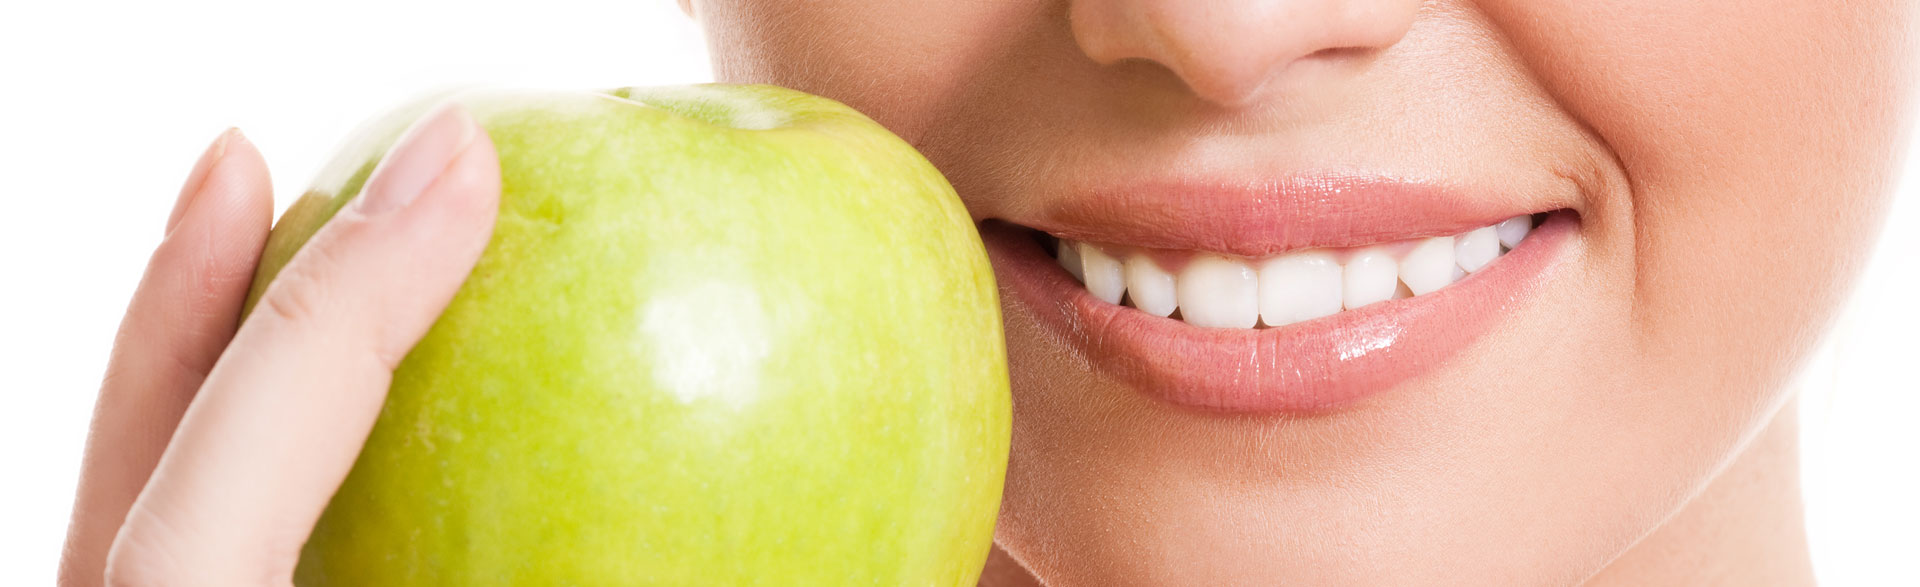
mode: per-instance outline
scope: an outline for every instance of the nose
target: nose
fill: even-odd
[[[1269,81],[1297,62],[1322,57],[1368,55],[1390,46],[1404,37],[1420,7],[1421,0],[1073,0],[1070,9],[1072,32],[1082,52],[1103,66],[1130,59],[1149,60],[1173,72],[1197,98],[1227,106],[1247,103]]]

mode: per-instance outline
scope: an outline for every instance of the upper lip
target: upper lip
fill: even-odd
[[[1096,183],[1067,191],[1066,196],[1048,204],[1036,218],[1011,218],[1007,220],[1066,239],[1157,249],[1182,249],[1258,258],[1298,249],[1350,247],[1424,237],[1458,234],[1517,216],[1572,207],[1572,199],[1553,193],[1506,193],[1488,186],[1466,186],[1397,178],[1383,175],[1333,174],[1250,179],[1170,177]]]

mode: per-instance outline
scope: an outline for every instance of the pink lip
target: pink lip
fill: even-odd
[[[1555,211],[1518,246],[1487,267],[1443,289],[1425,295],[1383,302],[1283,327],[1263,329],[1210,329],[1100,301],[1089,293],[1036,244],[1030,232],[1002,223],[985,223],[981,230],[1007,300],[1019,305],[1101,369],[1150,396],[1184,407],[1227,412],[1315,412],[1340,408],[1436,368],[1489,331],[1502,316],[1525,299],[1557,259],[1578,221],[1574,212]],[[1056,209],[1063,220],[1028,224],[1062,237],[1128,245],[1221,251],[1251,256],[1310,246],[1349,246],[1466,231],[1534,210],[1488,210],[1442,197],[1408,197],[1385,209],[1353,203],[1354,191],[1295,201],[1216,199],[1210,203],[1241,202],[1207,210],[1133,221],[1125,210],[1180,208],[1167,200],[1123,200],[1110,211],[1102,204],[1074,204]],[[1222,213],[1221,208],[1238,215],[1259,208],[1286,208],[1290,213],[1255,221]],[[1384,197],[1416,188],[1373,185],[1361,191]]]
[[[1458,234],[1519,215],[1566,206],[1518,210],[1497,201],[1459,197],[1440,186],[1367,176],[1313,176],[1237,185],[1181,181],[1136,183],[1090,188],[1050,206],[1040,218],[1015,220],[1021,224],[1065,239],[1163,249],[1201,250],[1256,258],[1300,248],[1357,246],[1422,237]]]

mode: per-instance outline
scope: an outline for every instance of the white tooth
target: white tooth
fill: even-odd
[[[1080,242],[1079,253],[1084,269],[1083,280],[1087,288],[1095,297],[1112,304],[1118,304],[1125,292],[1121,263],[1095,246]]]
[[[1156,316],[1167,317],[1177,308],[1175,278],[1172,274],[1162,269],[1147,255],[1143,253],[1130,256],[1124,264],[1126,282],[1132,305],[1138,309]]]
[[[1323,251],[1302,251],[1268,259],[1260,266],[1258,275],[1260,315],[1268,326],[1280,326],[1337,313],[1342,308],[1342,268],[1332,255]]]
[[[1354,252],[1343,268],[1343,301],[1345,308],[1352,309],[1391,299],[1398,285],[1398,271],[1396,262],[1386,249],[1378,247],[1371,247]]]
[[[1452,283],[1455,266],[1455,250],[1453,236],[1423,238],[1398,264],[1399,279],[1405,283],[1413,295],[1420,295],[1434,291]]]
[[[1077,281],[1084,283],[1084,274],[1082,262],[1078,250],[1077,242],[1062,239],[1058,241],[1057,256],[1058,263]]]
[[[1494,227],[1501,243],[1510,249],[1517,246],[1528,234],[1531,228],[1531,217],[1522,215],[1500,222]]]
[[[1495,226],[1488,226],[1465,233],[1456,238],[1455,249],[1455,256],[1459,267],[1470,273],[1478,271],[1500,255],[1500,240]]]
[[[1253,269],[1243,262],[1214,255],[1204,254],[1196,257],[1182,270],[1177,280],[1178,304],[1185,321],[1196,326],[1216,328],[1252,328],[1259,318],[1258,276]]]

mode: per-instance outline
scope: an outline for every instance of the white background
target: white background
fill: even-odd
[[[196,0],[169,2],[8,2],[0,10],[0,294],[0,472],[0,585],[52,584],[90,411],[113,332],[151,248],[157,244],[179,184],[204,145],[226,126],[240,126],[269,157],[282,210],[349,128],[425,90],[465,83],[531,87],[584,88],[700,82],[710,79],[700,33],[671,0],[547,0],[542,2],[392,1],[276,2]],[[1914,371],[1920,351],[1911,334],[1920,328],[1920,195],[1904,183],[1876,255],[1846,315],[1802,377],[1807,510],[1817,569],[1826,585],[1920,585],[1920,429],[1920,389]]]

